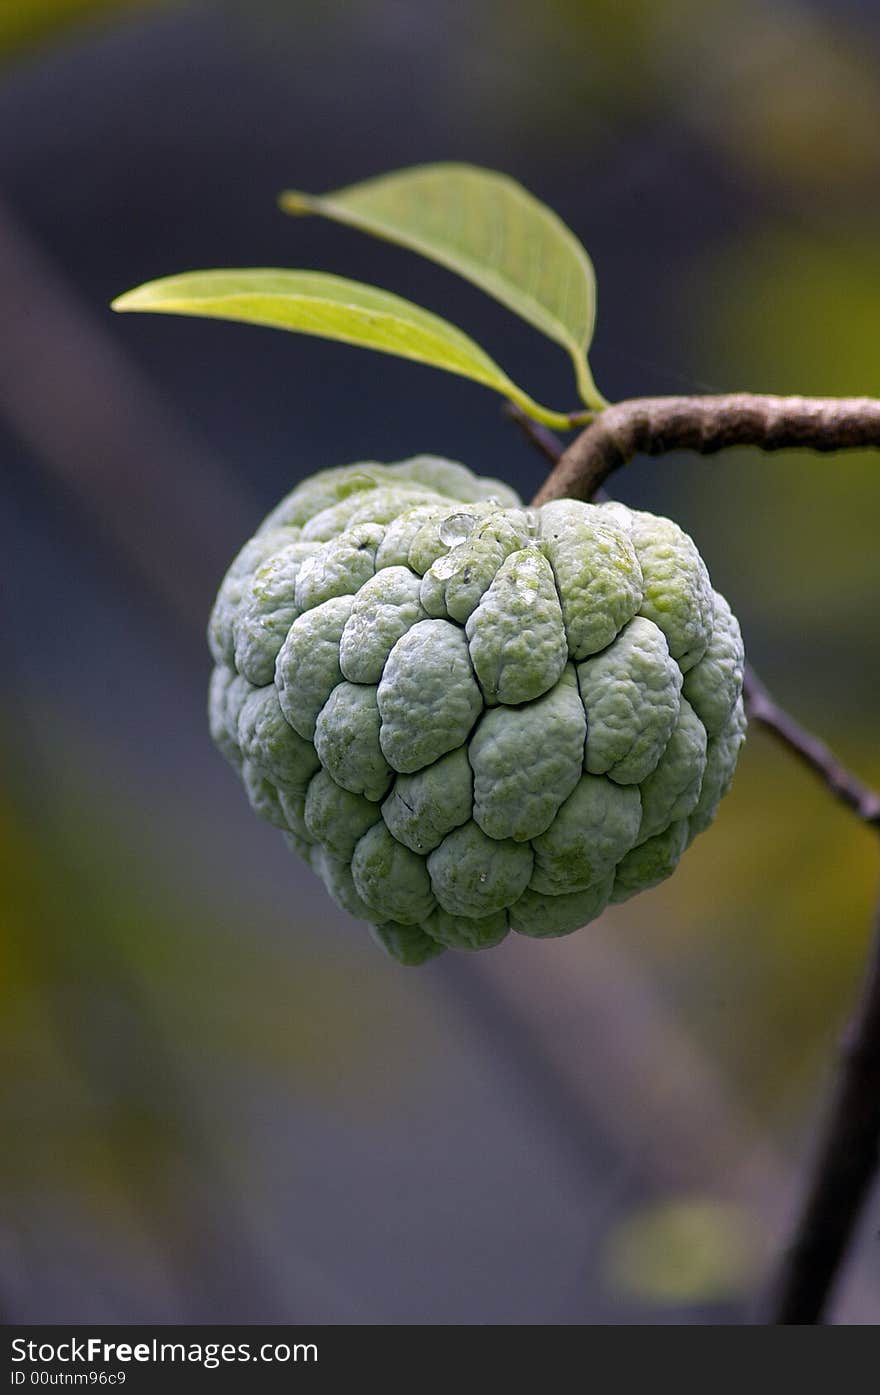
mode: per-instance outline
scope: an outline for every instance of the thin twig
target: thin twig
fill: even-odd
[[[851,809],[863,821],[880,829],[880,795],[844,766],[825,743],[801,725],[772,698],[754,671],[746,665],[743,690],[747,713],[751,720],[760,724],[821,779],[832,794]]]
[[[732,445],[752,445],[768,450],[797,446],[824,452],[850,447],[880,447],[880,401],[865,398],[843,399],[777,398],[741,395],[633,399],[609,408],[586,427],[565,451],[551,434],[511,415],[554,468],[533,501],[534,506],[559,498],[596,499],[606,478],[638,452],[657,455],[684,448],[707,454]],[[820,1323],[880,1164],[880,912],[878,908],[860,1004],[844,1037],[838,1080],[793,1238],[785,1251],[765,1306],[764,1319],[777,1326]],[[775,702],[748,664],[744,676],[744,696],[750,720],[761,725],[820,779],[828,790],[869,826],[880,832],[880,795],[847,769],[828,747]]]
[[[638,454],[659,455],[683,448],[707,455],[738,444],[769,451],[802,446],[822,453],[853,447],[880,447],[880,400],[869,398],[814,398],[729,394],[631,399],[618,403],[598,415],[575,439],[564,452],[534,501],[539,504],[558,498],[592,499],[596,489],[616,470]]]
[[[507,402],[502,407],[503,414],[512,420],[532,446],[538,450],[551,465],[555,466],[563,451],[563,447],[557,436],[548,428],[530,418],[515,403]]]

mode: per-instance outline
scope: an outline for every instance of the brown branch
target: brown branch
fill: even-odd
[[[811,1181],[792,1240],[783,1257],[766,1305],[765,1320],[775,1325],[808,1325],[820,1323],[880,1163],[880,906],[875,915],[873,944],[859,1007],[843,1039],[838,1080],[813,1167]]]
[[[769,451],[800,446],[822,452],[855,447],[880,447],[880,400],[868,398],[810,398],[729,394],[713,396],[675,396],[626,400],[603,411],[569,445],[534,500],[536,504],[563,497],[591,499],[599,486],[616,470],[638,453],[659,455],[683,448],[707,455],[731,446],[753,446]]]
[[[775,1325],[809,1325],[821,1322],[880,1164],[880,910],[878,906],[860,1003],[842,1041],[838,1078],[793,1236],[785,1251],[765,1302],[764,1320]],[[828,747],[775,703],[752,670],[746,667],[744,692],[749,719],[758,722],[822,780],[829,791],[880,834],[880,795],[841,764]]]
[[[769,450],[798,446],[826,452],[848,447],[880,447],[880,401],[866,398],[836,399],[779,398],[740,395],[633,399],[609,408],[588,425],[566,450],[543,428],[534,430],[514,411],[509,414],[554,467],[533,501],[536,506],[557,498],[595,499],[607,477],[639,452],[657,455],[684,448],[707,454],[732,445],[750,445]],[[838,1080],[793,1238],[783,1257],[764,1308],[766,1321],[775,1325],[810,1325],[821,1321],[880,1164],[880,910],[879,906],[860,1004],[844,1038]],[[839,761],[830,749],[775,702],[750,667],[745,666],[744,693],[748,714],[819,778],[829,791],[867,824],[880,833],[880,796]]]

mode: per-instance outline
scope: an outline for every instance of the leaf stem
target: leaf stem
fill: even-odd
[[[596,413],[604,411],[611,405],[604,397],[596,386],[589,363],[584,353],[579,350],[575,353],[573,350],[571,355],[575,371],[577,389],[582,400],[589,410]]]

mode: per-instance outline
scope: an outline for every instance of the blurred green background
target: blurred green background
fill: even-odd
[[[460,158],[509,171],[557,209],[586,242],[597,267],[601,308],[592,366],[606,396],[703,389],[877,394],[880,363],[880,13],[866,0],[656,0],[438,1],[247,0],[114,4],[109,0],[8,0],[0,10],[0,439],[3,630],[0,822],[3,1012],[0,1304],[8,1321],[698,1322],[742,1322],[788,1222],[865,952],[877,870],[872,838],[759,732],[751,734],[731,796],[671,881],[562,942],[509,941],[478,958],[451,954],[417,972],[395,968],[252,814],[206,736],[204,620],[227,560],[279,496],[315,467],[441,452],[532,492],[543,468],[480,387],[336,345],[223,324],[112,317],[108,300],[146,278],[200,266],[313,265],[386,285],[460,322],[542,401],[574,399],[564,355],[448,273],[338,227],[282,218],[273,201],[281,187],[330,188],[412,162]],[[741,617],[750,656],[770,688],[868,779],[878,782],[877,457],[736,454],[637,462],[616,481],[621,498],[678,517]],[[837,1294],[837,1320],[869,1323],[880,1315],[877,1204]]]

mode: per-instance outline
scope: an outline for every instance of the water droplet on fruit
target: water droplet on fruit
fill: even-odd
[[[341,486],[339,492],[339,498],[348,498],[351,494],[376,489],[378,482],[374,477],[364,472],[355,474],[348,477]]]
[[[457,513],[449,516],[440,523],[438,533],[441,542],[450,548],[458,546],[465,542],[472,532],[476,521],[473,515],[466,513]]]
[[[438,580],[447,580],[455,573],[458,564],[454,556],[447,554],[435,560],[431,568],[431,575]]]

